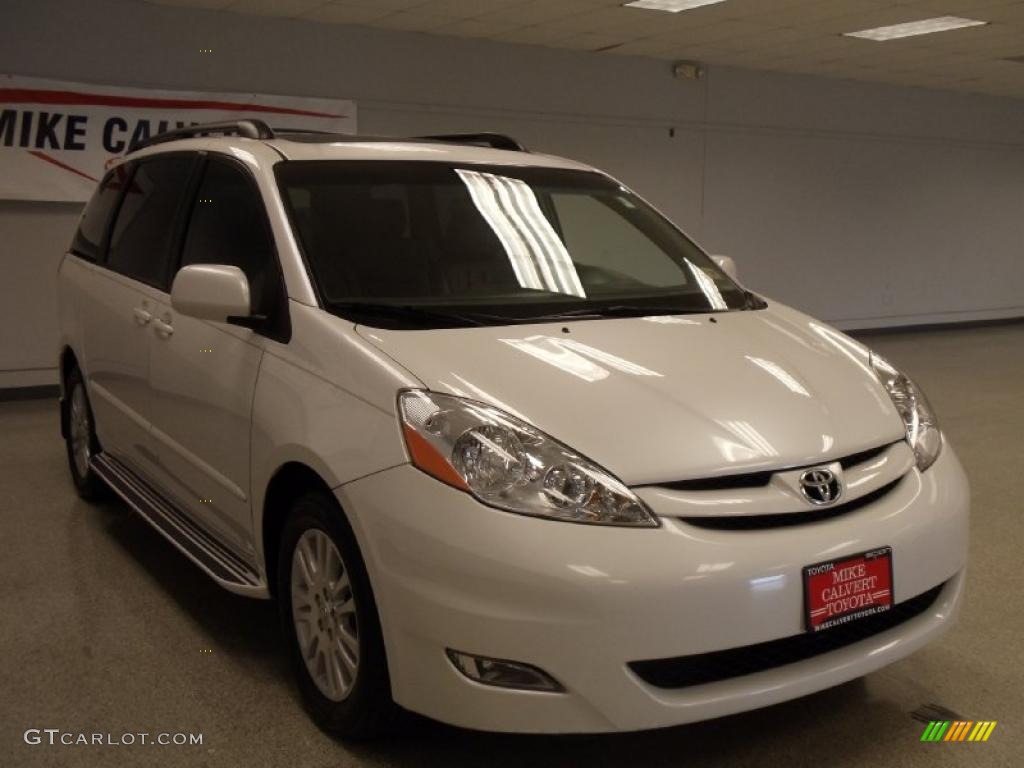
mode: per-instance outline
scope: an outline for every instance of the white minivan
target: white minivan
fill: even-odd
[[[962,600],[970,502],[965,475],[920,388],[888,362],[834,328],[744,289],[729,258],[712,257],[622,183],[584,164],[528,151],[506,136],[487,134],[391,139],[273,130],[254,120],[181,129],[155,137],[117,161],[98,186],[59,270],[61,413],[72,479],[89,500],[111,489],[221,586],[245,596],[276,599],[304,702],[319,726],[355,738],[379,733],[402,707],[462,727],[509,732],[605,732],[663,727],[770,705],[868,674],[922,647],[950,627]]]

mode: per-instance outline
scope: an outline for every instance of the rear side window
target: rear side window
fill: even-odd
[[[124,197],[111,235],[107,261],[108,266],[119,273],[165,290],[169,261],[173,244],[177,217],[188,183],[194,160],[191,155],[169,155],[146,160],[139,163]]]
[[[125,164],[109,172],[100,183],[84,210],[70,249],[75,254],[90,261],[97,261],[102,255],[101,251],[111,218],[115,210],[129,173],[129,166]]]
[[[280,292],[280,273],[273,244],[267,229],[262,199],[252,180],[245,171],[231,163],[211,158],[196,196],[183,249],[181,266],[197,264],[222,264],[240,267],[249,280],[254,314],[272,315]]]

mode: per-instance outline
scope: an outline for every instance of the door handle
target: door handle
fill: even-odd
[[[170,337],[174,333],[174,329],[172,325],[159,319],[153,319],[153,325],[156,332],[160,337],[165,339]]]
[[[133,309],[133,313],[136,323],[142,326],[144,326],[152,320],[152,314],[140,306]]]

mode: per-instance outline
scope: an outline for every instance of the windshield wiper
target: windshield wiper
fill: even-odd
[[[414,304],[398,304],[375,302],[341,301],[342,302],[329,302],[330,309],[343,311],[348,310],[401,319],[418,320],[438,320],[466,325],[481,326],[499,322],[513,322],[515,318],[465,311],[455,311]]]
[[[523,317],[529,322],[544,321],[555,321],[565,319],[580,319],[614,317],[639,317],[657,315],[669,315],[700,314],[710,311],[706,309],[698,309],[662,306],[651,306],[624,304],[606,306],[586,307],[558,312],[547,315]]]
[[[402,304],[379,302],[338,301],[328,302],[331,309],[413,321],[434,320],[468,326],[506,325],[571,320],[669,315],[706,314],[717,310],[706,308],[699,309],[662,305],[616,304],[604,306],[587,306],[541,315],[507,315],[484,313],[471,310],[457,310],[417,304]],[[746,301],[741,310],[761,309],[767,306],[764,300],[749,291],[744,291]]]

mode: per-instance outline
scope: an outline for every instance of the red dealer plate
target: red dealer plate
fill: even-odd
[[[816,632],[890,610],[893,604],[892,547],[883,547],[860,554],[803,567],[806,629],[810,632]]]

